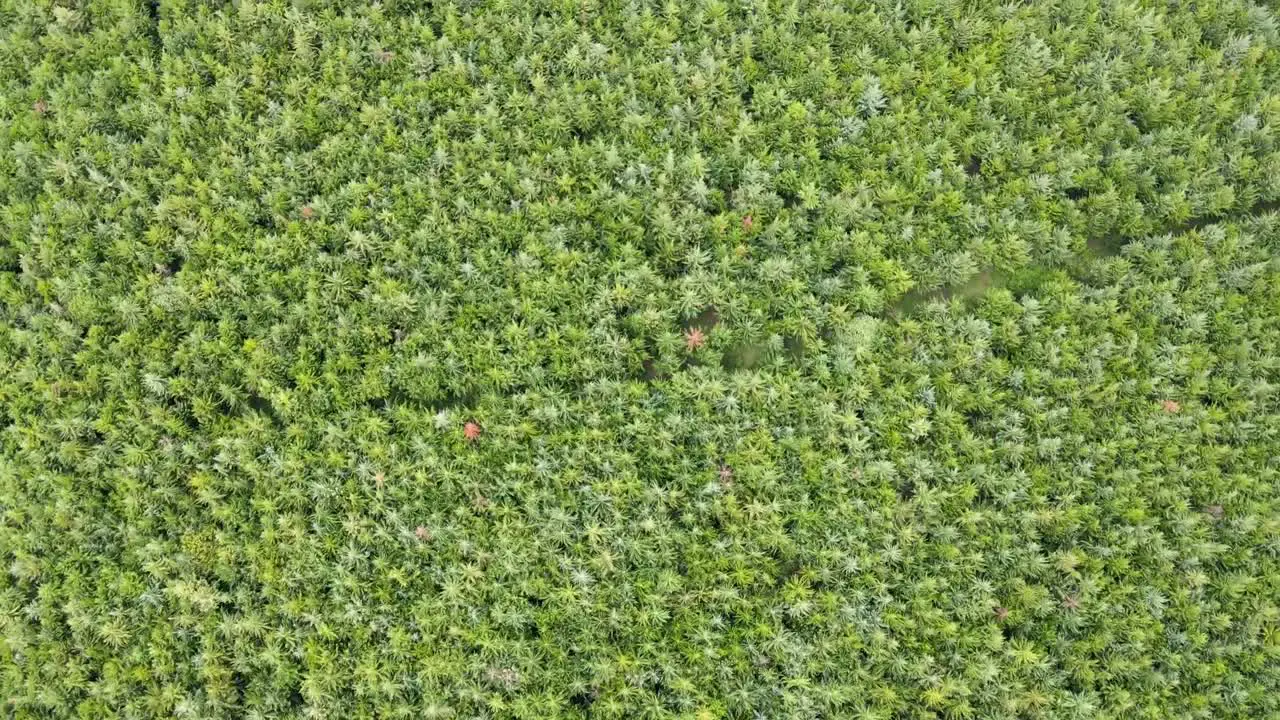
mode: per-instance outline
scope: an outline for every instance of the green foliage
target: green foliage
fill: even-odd
[[[0,554],[0,702],[13,718],[1262,718],[1280,715],[1280,144],[1280,34],[1273,11],[1244,1],[963,3],[952,0],[652,3],[645,0],[458,0],[424,3],[0,0]]]

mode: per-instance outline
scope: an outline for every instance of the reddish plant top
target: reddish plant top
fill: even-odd
[[[482,431],[479,425],[471,420],[465,423],[463,432],[465,437],[468,441],[475,441],[481,436]]]

